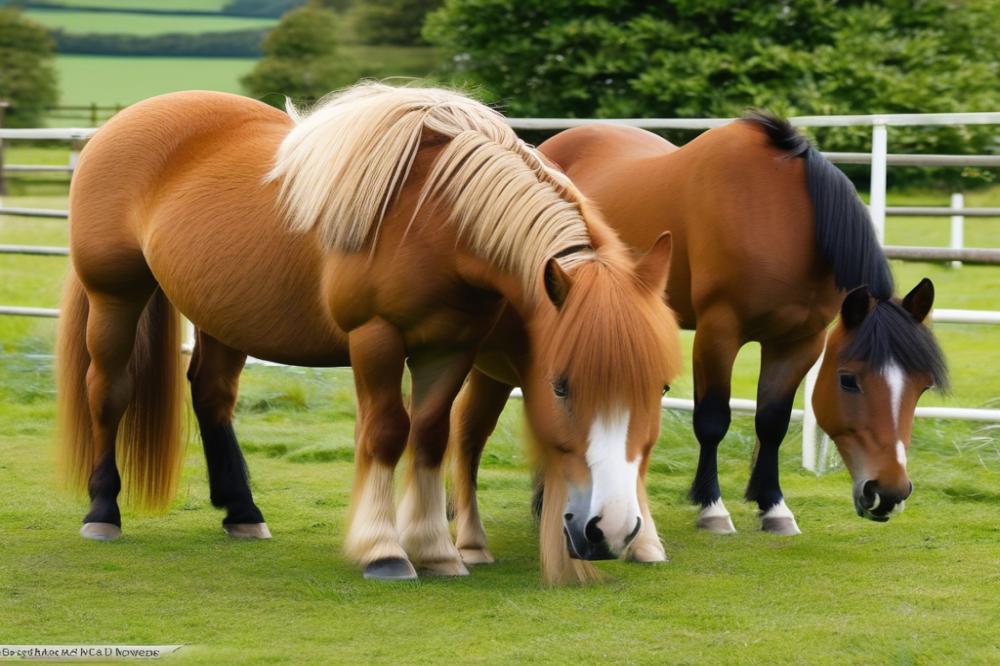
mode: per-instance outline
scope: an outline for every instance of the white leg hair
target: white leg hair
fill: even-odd
[[[639,490],[639,498],[641,510],[642,525],[640,530],[626,552],[627,559],[637,562],[648,563],[668,562],[668,558],[663,545],[658,535],[655,524],[649,509],[647,496],[644,487]]]
[[[456,545],[463,561],[467,564],[488,564],[495,561],[487,546],[487,539],[478,508],[478,501],[475,489],[470,488],[468,501],[456,507]]]
[[[359,468],[356,481],[350,526],[345,541],[345,550],[348,556],[363,566],[385,558],[406,558],[406,554],[400,542],[395,523],[393,468],[373,460],[366,470]]]
[[[701,509],[697,519],[697,526],[710,532],[718,534],[734,534],[736,530],[732,522],[731,517],[721,498],[711,504]]]
[[[416,463],[411,459],[407,477],[406,491],[398,509],[398,520],[401,542],[411,561],[419,568],[438,575],[467,575],[468,571],[463,564],[457,548],[452,541],[447,522],[445,492],[441,466],[430,467]]]

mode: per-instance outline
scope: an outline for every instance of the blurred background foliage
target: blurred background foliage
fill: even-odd
[[[728,117],[755,106],[786,115],[804,115],[981,111],[1000,109],[1000,4],[994,0],[885,0],[878,2],[852,0],[668,0],[654,3],[624,0],[448,0],[425,22],[424,35],[452,55],[447,67],[452,78],[479,84],[508,115],[554,117]],[[938,128],[892,128],[891,147],[894,152],[952,153],[996,151],[996,126]],[[856,150],[870,141],[868,128],[817,129],[815,137],[824,150]],[[969,180],[989,178],[985,172],[895,170],[895,178]]]

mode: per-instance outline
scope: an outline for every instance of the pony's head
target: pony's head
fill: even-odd
[[[635,266],[615,244],[594,250],[585,248],[563,268],[563,259],[552,257],[545,265],[543,279],[545,296],[537,306],[540,311],[531,324],[532,362],[523,386],[527,414],[535,436],[541,440],[546,483],[543,504],[543,559],[569,556],[581,560],[610,559],[622,554],[641,526],[639,487],[651,449],[659,434],[661,396],[680,369],[678,326],[663,298],[671,248],[670,234],[664,234]],[[561,552],[545,552],[547,547]]]
[[[818,424],[834,441],[852,476],[854,504],[859,516],[882,522],[887,521],[894,511],[901,510],[913,487],[907,472],[907,456],[916,404],[920,396],[929,388],[945,389],[947,385],[947,371],[943,355],[925,321],[933,305],[934,291],[932,282],[925,278],[903,299],[876,299],[864,285],[849,292],[842,305],[840,320],[830,332],[813,396],[813,406]]]

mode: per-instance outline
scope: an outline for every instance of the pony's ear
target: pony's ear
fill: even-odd
[[[862,285],[849,292],[842,303],[841,312],[841,319],[843,326],[847,329],[853,329],[860,325],[867,316],[873,305],[874,300],[867,286]]]
[[[562,268],[557,259],[551,257],[546,264],[544,272],[544,283],[547,295],[557,309],[561,308],[565,301],[572,284],[572,280],[568,274]]]
[[[639,261],[636,268],[636,272],[640,281],[655,293],[664,295],[668,277],[672,252],[672,239],[671,232],[665,230],[654,242],[652,246]]]
[[[902,300],[902,307],[918,322],[923,322],[929,313],[933,305],[935,294],[934,286],[931,280],[927,278],[923,278]]]

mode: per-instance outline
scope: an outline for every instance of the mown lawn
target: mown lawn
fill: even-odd
[[[186,10],[217,11],[227,4],[230,0],[156,0],[152,2],[145,0],[59,0],[59,4],[83,7],[110,7],[124,9],[151,7],[167,10]]]
[[[740,534],[720,538],[693,530],[695,511],[683,499],[695,465],[696,449],[686,414],[666,412],[648,483],[654,514],[672,562],[654,567],[602,562],[609,581],[584,589],[546,589],[538,582],[535,525],[527,509],[531,491],[518,404],[510,405],[485,454],[480,484],[483,513],[497,565],[474,569],[468,578],[389,585],[366,582],[341,553],[352,469],[354,403],[349,371],[250,367],[244,375],[237,424],[251,469],[256,496],[274,534],[272,542],[236,543],[221,535],[219,513],[209,507],[203,462],[193,427],[179,496],[165,516],[125,515],[126,538],[112,544],[87,543],[76,535],[86,503],[61,491],[54,477],[54,402],[50,357],[54,321],[1,317],[0,333],[0,643],[183,643],[185,659],[194,663],[257,662],[501,663],[513,661],[675,663],[995,663],[1000,650],[996,630],[1000,616],[1000,435],[997,428],[943,421],[917,421],[909,464],[916,489],[904,514],[881,526],[853,514],[846,471],[815,477],[798,466],[800,430],[794,424],[782,452],[783,486],[804,534],[790,540],[759,533],[754,508],[739,501],[753,444],[752,419],[737,416],[720,459],[723,491]],[[937,330],[955,373],[952,398],[929,395],[922,404],[995,405],[1000,395],[995,369],[1000,336],[996,328],[940,325]],[[935,279],[940,306],[997,309],[1000,277],[996,268],[893,264],[900,285],[908,288],[923,274]],[[56,306],[63,259],[0,256],[0,303]],[[65,223],[0,217],[0,243],[63,244]],[[890,242],[931,243],[947,220],[890,220]],[[738,366],[735,394],[750,397],[755,378],[756,352],[748,347]],[[1000,230],[995,220],[969,221],[969,244],[996,245]],[[60,207],[66,202],[53,185],[4,202]],[[944,195],[890,195],[890,203],[942,203]],[[18,148],[10,162],[36,161],[38,149]],[[687,377],[675,385],[675,395],[691,395]],[[984,205],[1000,197],[994,189],[970,205]]]
[[[39,10],[26,10],[25,16],[49,28],[58,28],[73,33],[119,33],[137,35],[148,35],[168,33],[197,33],[266,28],[276,25],[278,19],[226,16],[184,16],[135,14],[111,12],[107,13]]]
[[[242,91],[238,80],[253,68],[256,60],[251,58],[178,58],[71,55],[62,54],[55,57],[60,83],[60,105],[67,106],[87,105],[91,103],[102,105],[127,105],[155,95],[182,90],[212,90],[237,93]],[[74,126],[89,126],[89,122],[77,121]]]

